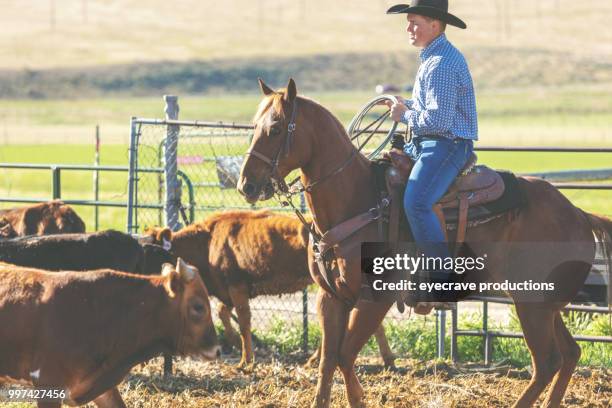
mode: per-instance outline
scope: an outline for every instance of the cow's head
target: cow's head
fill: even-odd
[[[59,232],[62,233],[83,233],[87,230],[84,222],[74,210],[72,207],[63,203],[59,202],[55,207],[54,215],[55,223]]]
[[[176,352],[182,355],[198,355],[208,359],[213,359],[221,355],[212,318],[208,292],[196,268],[186,263],[179,257],[175,268],[172,264],[164,264],[162,271],[164,279],[164,287],[173,304],[178,307],[179,319],[179,331],[175,335]]]
[[[142,244],[153,244],[161,246],[166,250],[171,250],[172,231],[167,227],[148,227],[145,230],[144,236],[138,241]]]
[[[176,264],[177,260],[177,257],[169,251],[157,244],[141,243],[141,246],[143,250],[143,261],[141,266],[139,272],[145,275],[157,275],[162,269],[162,265],[166,263]]]
[[[12,238],[17,237],[17,234],[9,220],[5,219],[7,218],[2,218],[4,217],[0,218],[0,239]]]

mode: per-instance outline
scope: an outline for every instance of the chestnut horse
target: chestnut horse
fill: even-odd
[[[555,187],[542,179],[521,177],[517,180],[527,202],[511,219],[501,217],[469,229],[465,242],[476,255],[488,254],[487,272],[498,281],[517,277],[555,283],[555,294],[537,302],[521,301],[521,294],[511,292],[534,367],[532,379],[514,406],[519,408],[532,406],[548,384],[553,382],[544,406],[556,408],[560,405],[580,355],[580,349],[563,322],[560,311],[578,291],[590,270],[595,251],[594,233],[605,245],[608,266],[612,264],[610,258],[612,221],[606,218],[588,214],[572,205]],[[286,89],[273,91],[260,80],[260,87],[264,95],[254,119],[254,135],[241,170],[238,188],[248,202],[271,198],[274,189],[270,181],[280,183],[293,169],[300,169],[302,185],[308,186],[306,198],[318,232],[323,233],[346,220],[377,206],[378,197],[372,166],[368,159],[356,151],[343,126],[329,111],[314,101],[297,95],[295,83],[291,78]],[[331,290],[312,259],[311,248],[310,265],[312,277],[319,285],[317,305],[323,336],[318,382],[313,407],[329,407],[334,370],[339,368],[344,378],[347,398],[351,407],[363,406],[363,390],[355,373],[354,364],[358,353],[386,315],[391,303],[369,303],[359,299],[361,276],[359,256],[346,256],[336,251],[337,268],[332,280],[335,291]],[[574,259],[583,261],[564,263],[552,273],[538,269],[537,262],[513,258],[501,247],[490,243],[553,243]],[[372,223],[353,234],[357,241],[377,241],[377,223]],[[547,258],[547,251],[537,251],[538,257]],[[556,293],[563,293],[563,299],[556,298]],[[510,263],[514,268],[503,267]]]

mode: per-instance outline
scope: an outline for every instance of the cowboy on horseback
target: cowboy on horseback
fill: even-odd
[[[433,208],[434,204],[444,195],[473,153],[473,142],[478,139],[477,116],[473,83],[465,58],[448,40],[445,34],[446,24],[465,29],[467,24],[448,12],[448,0],[413,0],[411,5],[399,4],[390,8],[386,14],[407,14],[407,30],[411,45],[421,48],[420,61],[411,99],[400,98],[398,103],[389,103],[392,120],[408,124],[414,137],[404,147],[404,151],[415,161],[404,194],[404,209],[417,246],[425,256],[444,259],[452,257],[441,224]],[[435,280],[449,281],[454,279],[453,270],[432,271]]]

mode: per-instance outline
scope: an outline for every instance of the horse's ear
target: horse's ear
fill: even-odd
[[[261,90],[264,95],[267,96],[275,92],[272,89],[267,86],[261,78],[258,78],[258,82]]]
[[[297,94],[296,86],[295,81],[291,78],[290,78],[288,83],[286,92],[284,96],[284,100],[287,102],[292,103],[294,100]]]

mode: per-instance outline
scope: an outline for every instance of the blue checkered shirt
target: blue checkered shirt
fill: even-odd
[[[425,48],[420,53],[421,64],[418,70],[413,91],[412,99],[406,100],[406,104],[410,109],[405,113],[402,121],[410,126],[415,136],[433,135],[444,136],[452,139],[456,137],[473,140],[478,140],[478,129],[475,96],[471,75],[464,57],[447,39],[445,34],[441,34]]]

